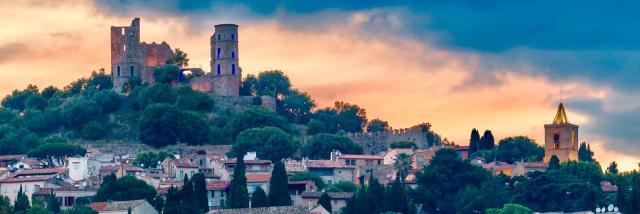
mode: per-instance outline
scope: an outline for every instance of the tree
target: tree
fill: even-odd
[[[13,209],[15,213],[26,213],[26,211],[30,208],[31,208],[29,200],[23,189],[21,185],[17,194],[16,200],[13,207],[15,207]]]
[[[66,125],[66,126],[77,130],[83,127],[91,121],[97,120],[102,114],[102,110],[100,106],[94,102],[83,98],[76,98],[62,105],[62,119]]]
[[[48,99],[54,96],[55,94],[60,92],[60,89],[57,88],[53,86],[49,86],[45,88],[41,91],[41,96],[45,98],[46,99]]]
[[[173,64],[181,68],[188,66],[189,66],[189,61],[188,54],[178,48],[173,51],[170,59],[169,60],[168,64]]]
[[[160,147],[177,143],[176,142],[178,137],[178,123],[177,118],[182,115],[175,107],[165,104],[154,104],[149,106],[144,110],[140,124],[139,139],[144,143],[156,147]]]
[[[59,164],[66,166],[66,162],[68,157],[77,156],[84,156],[87,151],[83,148],[78,145],[75,145],[67,143],[45,143],[35,148],[30,150],[27,154],[28,157],[36,158],[40,160],[46,160],[49,166],[53,166]]]
[[[319,189],[323,189],[325,186],[325,184],[321,177],[318,176],[318,175],[308,172],[295,172],[289,177],[289,181],[298,181],[309,180],[313,181],[317,188]]]
[[[267,207],[269,206],[269,202],[266,194],[262,188],[261,187],[257,187],[255,191],[253,193],[251,199],[251,206],[252,208]]]
[[[6,108],[10,108],[16,110],[21,111],[25,110],[26,107],[25,102],[29,97],[34,96],[38,96],[39,94],[39,90],[37,86],[33,85],[28,85],[26,89],[19,91],[21,90],[14,90],[11,94],[6,96],[2,101],[2,106]]]
[[[92,73],[91,77],[87,80],[86,85],[86,89],[89,90],[109,90],[113,88],[113,84],[111,75],[107,74],[106,73],[104,68],[101,68],[98,72],[94,71]]]
[[[319,197],[319,198],[317,202],[318,205],[320,205],[326,210],[330,213],[332,213],[332,208],[331,199],[330,195],[325,192]]]
[[[430,162],[430,164],[424,167],[422,172],[417,173],[416,178],[417,187],[415,196],[416,202],[423,203],[423,210],[430,213],[454,213],[455,209],[455,200],[457,193],[465,187],[470,185],[478,187],[490,176],[489,172],[466,161],[461,160],[457,153],[451,149],[440,149],[435,154]]]
[[[90,140],[96,140],[104,138],[106,135],[106,131],[107,131],[100,122],[94,121],[92,121],[88,123],[82,128],[81,134],[82,138]]]
[[[588,162],[592,162],[594,161],[593,157],[593,153],[587,143],[583,142],[582,144],[581,142],[578,152],[578,160]]]
[[[294,141],[290,135],[278,128],[274,127],[265,127],[261,128],[254,128],[248,129],[242,132],[237,136],[236,141],[232,148],[234,154],[243,154],[254,150],[260,159],[265,159],[270,160],[275,163],[285,158],[291,157],[298,149],[299,145],[296,141]]]
[[[174,156],[166,151],[162,151],[157,153],[150,151],[150,152],[137,153],[136,157],[133,162],[134,165],[139,166],[143,168],[155,168],[157,167],[159,162],[161,162],[167,158],[174,158]]]
[[[193,184],[189,179],[188,175],[185,175],[183,179],[183,185],[180,191],[181,209],[190,211],[186,213],[194,213],[198,211],[197,202],[195,201]]]
[[[208,94],[197,91],[194,91],[191,87],[187,86],[183,86],[177,89],[177,93],[176,106],[180,109],[184,110],[199,111],[207,112],[212,110],[213,106],[213,100]]]
[[[286,95],[290,93],[291,84],[288,76],[281,71],[277,70],[268,71],[260,72],[257,78],[258,80],[256,90],[258,95],[265,96],[271,96],[277,99]]]
[[[362,132],[364,127],[367,122],[367,118],[365,109],[359,107],[359,106],[351,104],[344,102],[337,101],[334,105],[334,109],[336,110],[337,114],[336,120],[338,125],[338,128],[346,132]]]
[[[387,210],[383,203],[380,203],[385,201],[385,191],[386,191],[384,186],[378,182],[378,179],[377,179],[372,176],[371,176],[369,180],[369,183],[367,187],[367,191],[370,195],[372,203],[371,202],[371,207],[372,213],[379,213],[383,211]]]
[[[600,182],[601,182],[603,178],[603,174],[600,165],[595,162],[572,161],[568,161],[561,164],[560,169],[562,172],[576,176],[576,177],[588,182],[595,186],[600,186]]]
[[[560,163],[559,159],[556,155],[552,155],[550,159],[548,169],[551,170],[556,170],[560,168]]]
[[[614,161],[610,163],[610,164],[607,168],[607,172],[611,174],[618,174],[619,172],[617,167],[617,163]]]
[[[102,90],[92,95],[91,99],[97,104],[100,106],[103,111],[103,113],[111,113],[117,111],[120,107],[122,103],[123,97],[117,93],[113,91],[109,90]]]
[[[139,106],[143,109],[149,105],[158,103],[169,104],[175,104],[177,95],[175,91],[171,88],[172,87],[168,84],[157,83],[145,88],[141,91],[139,96],[137,96],[137,101]]]
[[[242,84],[239,92],[241,96],[254,96],[257,94],[258,80],[256,76],[252,74],[248,74],[242,82]]]
[[[315,107],[315,102],[306,92],[301,92],[294,90],[282,100],[282,108],[281,113],[290,121],[294,123],[300,124],[304,124],[308,123],[311,118],[312,114],[311,110]]]
[[[249,198],[246,181],[247,182],[245,171],[245,164],[243,158],[244,154],[237,154],[237,161],[236,165],[234,169],[233,177],[230,184],[230,191],[228,195],[227,203],[229,208],[248,208]]]
[[[154,201],[156,196],[156,192],[153,187],[148,185],[145,181],[139,180],[134,177],[130,176],[124,176],[120,178],[116,179],[115,175],[111,174],[113,175],[106,176],[97,192],[95,199],[97,201],[106,201],[110,200],[115,201],[120,201],[133,200],[144,199],[148,201]]]
[[[168,214],[176,214],[181,213],[182,209],[181,208],[181,202],[179,192],[177,189],[172,186],[168,189],[168,190],[165,201],[166,201],[164,208],[163,213]]]
[[[193,190],[194,197],[194,201],[196,205],[196,206],[201,212],[206,213],[209,211],[208,202],[207,190],[205,177],[203,173],[195,173],[190,181],[193,183],[194,192]]]
[[[480,150],[480,139],[479,132],[474,128],[471,133],[469,147],[469,153],[472,154]]]
[[[34,206],[27,210],[26,214],[50,214],[53,212],[51,212],[45,208],[40,206]]]
[[[480,145],[479,149],[482,150],[492,150],[495,146],[495,141],[491,131],[486,129],[483,135],[480,139]]]
[[[248,129],[253,128],[258,128],[270,126],[279,128],[285,131],[289,131],[289,125],[284,117],[280,116],[273,112],[261,107],[252,107],[234,116],[231,121],[228,125],[229,132],[233,140],[241,132]]]
[[[53,193],[52,193],[47,197],[46,208],[46,209],[52,213],[60,213],[61,209],[60,208],[60,204],[59,202]]]
[[[471,186],[467,186],[458,193],[455,199],[455,207],[456,213],[482,213],[482,211],[486,209],[485,205],[482,200],[485,198],[479,197],[482,193],[477,187]]]
[[[304,157],[307,157],[311,159],[324,159],[326,160],[330,158],[330,153],[335,150],[339,150],[342,154],[363,154],[363,150],[361,146],[354,143],[347,136],[334,134],[323,134],[325,133],[315,135],[308,139],[307,143],[303,145],[300,151]]]
[[[408,154],[404,153],[397,153],[393,165],[402,184],[404,184],[405,179],[408,174],[409,169],[411,169],[412,160],[410,156]]]
[[[312,119],[310,121],[307,125],[308,129],[308,135],[313,135],[321,133],[328,133],[333,134],[339,131],[337,117],[338,112],[333,109],[329,108],[324,108],[326,109],[321,109],[317,111],[312,115]]]
[[[515,186],[514,195],[514,202],[519,203],[539,212],[555,212],[559,211],[570,212],[575,212],[585,210],[591,210],[593,207],[602,196],[599,190],[599,185],[595,186],[588,182],[585,182],[573,175],[565,173],[560,170],[553,170],[545,173],[529,173],[530,179],[524,180]]]
[[[44,110],[47,106],[47,100],[43,97],[39,95],[35,94],[30,96],[25,100],[25,108],[28,109],[33,109]]]
[[[495,208],[487,209],[485,213],[488,214],[533,214],[534,212],[528,208],[522,205],[518,204],[505,204],[503,208]]]
[[[378,119],[374,119],[370,121],[369,122],[367,125],[367,132],[376,132],[385,131],[390,129],[390,127],[387,121],[385,121]]]
[[[177,81],[179,77],[180,69],[178,66],[174,65],[166,65],[162,66],[159,66],[153,69],[153,74],[155,82],[160,83],[166,84],[170,84],[175,82]]]
[[[544,148],[535,143],[535,141],[527,137],[523,136],[519,136],[515,137],[508,137],[501,140],[498,145],[496,152],[496,158],[498,161],[502,161],[510,163],[513,163],[517,161],[540,162],[544,156]]]
[[[75,205],[71,208],[67,209],[62,212],[62,214],[98,214],[98,212],[87,206],[79,206]]]
[[[0,196],[0,214],[10,214],[12,209],[10,201],[8,197],[6,196]]]
[[[178,119],[178,126],[174,128],[178,130],[178,140],[185,143],[189,145],[199,145],[209,143],[211,140],[211,132],[210,127],[205,115],[200,114],[195,112],[186,111],[180,111],[179,113],[180,117]]]
[[[345,181],[338,181],[340,182],[336,182],[326,188],[326,192],[356,192],[358,189],[356,185],[354,183]]]
[[[272,171],[272,175],[270,179],[269,186],[269,192],[268,196],[269,200],[269,206],[290,206],[292,202],[288,190],[288,181],[286,172],[285,167],[282,161],[275,161],[275,165]]]
[[[404,184],[397,178],[391,185],[391,186],[385,195],[385,204],[387,205],[388,211],[392,211],[402,213],[408,213],[409,209],[409,202]]]

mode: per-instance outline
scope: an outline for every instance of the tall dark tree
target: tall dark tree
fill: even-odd
[[[619,172],[617,165],[618,164],[614,161],[612,162],[611,162],[609,166],[607,168],[607,172],[611,174],[618,174]]]
[[[168,190],[167,194],[166,195],[165,204],[163,212],[165,214],[179,214],[181,209],[181,205],[179,191],[175,188],[172,185]]]
[[[390,129],[390,127],[387,121],[385,121],[378,119],[374,119],[370,121],[369,121],[367,125],[367,132],[376,132],[385,131]]]
[[[60,208],[60,203],[57,199],[53,193],[49,194],[51,195],[48,195],[46,203],[46,209],[52,213],[60,213],[61,209]]]
[[[189,179],[188,175],[185,175],[183,181],[183,185],[180,192],[181,199],[183,207],[187,207],[190,208],[195,209],[198,208],[194,205],[196,205],[194,198],[193,191],[193,185],[191,181]]]
[[[495,141],[491,131],[490,130],[486,130],[480,140],[480,146],[479,150],[492,150],[495,146]]]
[[[581,142],[578,152],[578,160],[588,162],[592,162],[594,161],[593,157],[593,153],[590,149],[590,147],[587,143],[583,142],[582,144]]]
[[[272,174],[269,185],[269,206],[290,206],[292,202],[288,190],[288,180],[286,172],[285,167],[282,161],[276,161],[273,169]]]
[[[154,104],[149,106],[144,110],[140,124],[140,129],[139,138],[144,143],[156,147],[162,147],[168,145],[175,144],[179,135],[177,128],[179,123],[178,123],[177,119],[181,114],[175,107],[165,104]]]
[[[330,213],[334,213],[332,211],[332,207],[331,200],[332,200],[330,196],[327,192],[324,192],[319,198],[317,203],[323,207],[326,210]]]
[[[251,206],[252,208],[267,207],[269,206],[269,202],[266,194],[262,188],[261,187],[257,187],[255,191],[252,193],[251,202]]]
[[[391,185],[389,189],[385,195],[386,204],[388,209],[388,211],[404,213],[409,213],[409,201],[407,196],[405,184],[404,186],[399,179],[396,179]]]
[[[193,192],[194,201],[196,206],[201,212],[205,213],[209,211],[208,202],[207,190],[205,177],[203,173],[197,173],[195,174],[194,174],[191,180],[193,184],[194,191]]]
[[[243,159],[244,154],[238,154],[237,158],[237,162],[234,170],[233,177],[230,184],[230,190],[229,195],[227,202],[229,208],[248,208],[249,202],[249,197],[247,187],[247,183],[246,185],[247,179],[245,173],[245,163]]]
[[[469,154],[472,154],[480,150],[480,135],[476,128],[472,129],[470,137],[469,150]]]
[[[367,122],[366,110],[362,108],[357,105],[351,104],[344,102],[338,101],[334,103],[334,108],[337,113],[336,119],[338,126],[338,128],[346,132],[362,132],[364,127]]]
[[[549,161],[549,164],[548,169],[551,170],[556,170],[560,168],[560,163],[559,159],[556,155],[552,155]]]
[[[31,208],[29,200],[23,189],[21,185],[17,194],[16,200],[14,204],[14,209],[13,209],[16,214],[19,213],[24,213],[30,208]]]
[[[389,210],[385,210],[384,203],[380,203],[385,200],[385,187],[381,184],[379,183],[377,179],[372,176],[369,181],[369,185],[367,187],[367,191],[370,195],[373,202],[371,206],[372,213],[380,213],[384,211],[388,211]]]

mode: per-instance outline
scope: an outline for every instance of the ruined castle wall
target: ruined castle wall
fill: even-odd
[[[426,129],[423,129],[420,125],[409,128],[403,129],[397,129],[385,131],[378,132],[364,133],[348,133],[348,137],[355,143],[362,146],[366,153],[371,154],[376,154],[385,150],[390,147],[391,143],[402,141],[407,141],[414,142],[420,149],[429,147],[428,146]]]
[[[216,75],[214,74],[212,78],[213,80],[213,90],[212,94],[215,96],[239,96],[239,90],[241,82],[241,80],[239,76],[231,75]]]
[[[273,97],[265,96],[260,97],[258,96],[213,96],[214,108],[216,111],[229,112],[241,112],[253,106],[261,106],[267,109],[272,111],[276,111],[275,100]]]
[[[154,43],[148,44],[143,42],[140,45],[144,59],[143,59],[145,67],[141,70],[140,79],[142,83],[147,83],[151,84],[154,83],[153,70],[154,67],[159,66],[166,65],[167,61],[171,59],[172,55],[172,51],[169,45],[165,42],[158,44]]]
[[[198,76],[200,77],[195,77],[189,82],[191,86],[191,87],[194,91],[198,91],[204,93],[212,93],[213,89],[213,80],[211,77],[205,76]]]

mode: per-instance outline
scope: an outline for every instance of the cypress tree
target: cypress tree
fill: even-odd
[[[474,128],[471,133],[469,147],[469,154],[472,154],[480,150],[480,139],[479,132]]]
[[[198,209],[204,213],[208,212],[209,210],[208,205],[208,201],[205,177],[203,173],[197,173],[192,177],[191,181],[193,184],[194,191],[193,194],[195,204],[197,208]]]
[[[31,209],[30,203],[27,196],[23,191],[22,186],[20,186],[15,203],[14,204],[14,212],[17,213],[26,213],[26,212],[30,207]]]
[[[372,206],[374,202],[373,203],[372,198],[370,194],[367,190],[365,186],[356,193],[356,197],[355,204],[357,211],[357,213],[362,214],[374,213],[373,210]]]
[[[372,201],[371,205],[373,213],[380,213],[384,211],[384,207],[382,202],[384,201],[385,189],[383,185],[379,183],[377,179],[371,177],[369,182],[368,191]]]
[[[180,196],[178,191],[172,186],[167,191],[164,209],[164,214],[178,214],[180,209]]]
[[[269,205],[268,199],[266,194],[264,191],[261,187],[257,187],[255,191],[253,193],[251,199],[251,207],[253,208],[264,207],[268,207]]]
[[[331,199],[330,195],[325,192],[319,198],[317,203],[322,206],[326,210],[330,213],[332,213],[332,208]]]
[[[51,212],[54,213],[59,213],[61,209],[60,208],[60,204],[53,193],[53,191],[47,198],[46,209]]]
[[[388,211],[404,213],[408,213],[409,210],[408,205],[408,199],[404,185],[397,179],[396,180],[396,181],[391,184],[391,188],[388,190],[386,195],[385,196],[389,210]]]
[[[197,213],[198,208],[195,201],[193,184],[189,179],[187,175],[185,175],[184,180],[183,186],[180,192],[180,196],[181,202],[179,207],[180,207],[179,213],[184,213],[182,212],[191,213]]]
[[[291,206],[291,199],[288,190],[288,179],[286,173],[285,167],[282,161],[276,161],[270,180],[269,189],[270,191],[268,195],[269,197],[269,206]]]
[[[243,158],[244,154],[239,154],[237,160],[236,166],[235,166],[232,180],[230,184],[230,189],[228,201],[228,208],[248,208],[249,199],[247,187],[247,179],[245,173],[245,164]]]
[[[551,170],[555,170],[560,168],[560,163],[559,159],[556,155],[552,155],[550,159],[548,169]]]
[[[490,130],[486,130],[480,140],[480,146],[479,150],[492,150],[495,146],[495,141],[491,131]]]
[[[592,162],[593,162],[593,153],[590,149],[590,146],[586,145],[588,144],[584,142],[582,144],[581,142],[578,152],[578,157],[579,161]]]

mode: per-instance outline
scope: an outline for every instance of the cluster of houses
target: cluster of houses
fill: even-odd
[[[54,194],[63,209],[73,206],[78,200],[87,200],[91,207],[100,213],[127,213],[130,208],[132,213],[159,213],[145,200],[97,202],[91,203],[103,178],[114,173],[117,177],[132,176],[145,182],[156,189],[159,194],[166,194],[171,186],[178,188],[182,185],[185,176],[192,176],[197,173],[203,173],[207,184],[208,196],[208,204],[213,213],[250,213],[255,211],[232,209],[223,209],[228,195],[230,182],[236,162],[236,158],[227,158],[226,153],[232,148],[227,145],[211,145],[207,146],[186,147],[178,154],[159,162],[155,168],[132,164],[136,154],[106,154],[91,148],[84,157],[70,157],[63,166],[51,168],[43,168],[39,161],[22,155],[14,155],[0,156],[0,195],[7,196],[13,204],[19,191],[23,190],[33,204],[44,204],[49,194]],[[285,160],[285,168],[289,175],[300,172],[312,173],[320,177],[327,186],[341,182],[348,182],[360,185],[367,183],[371,176],[386,184],[395,181],[398,172],[393,164],[398,154],[407,154],[411,159],[412,164],[405,181],[408,186],[415,187],[416,183],[415,174],[428,164],[437,151],[445,146],[455,149],[463,160],[468,158],[468,148],[447,145],[421,149],[396,148],[374,155],[342,154],[338,151],[332,152],[329,160],[312,160],[305,158],[298,160]],[[272,208],[271,213],[278,213],[277,209],[283,209],[282,213],[329,213],[316,204],[322,192],[312,180],[289,181],[289,193],[294,204],[290,207]],[[259,187],[268,193],[273,163],[269,160],[260,160],[253,151],[244,156],[246,167],[247,186],[250,195]],[[469,162],[486,169],[497,175],[501,173],[510,176],[519,176],[531,171],[545,171],[548,165],[541,162],[532,163],[528,162],[509,164],[495,161],[487,162],[481,158],[473,158]],[[339,213],[341,208],[345,206],[352,193],[348,192],[330,192],[333,213]],[[603,184],[611,192],[615,188]]]

